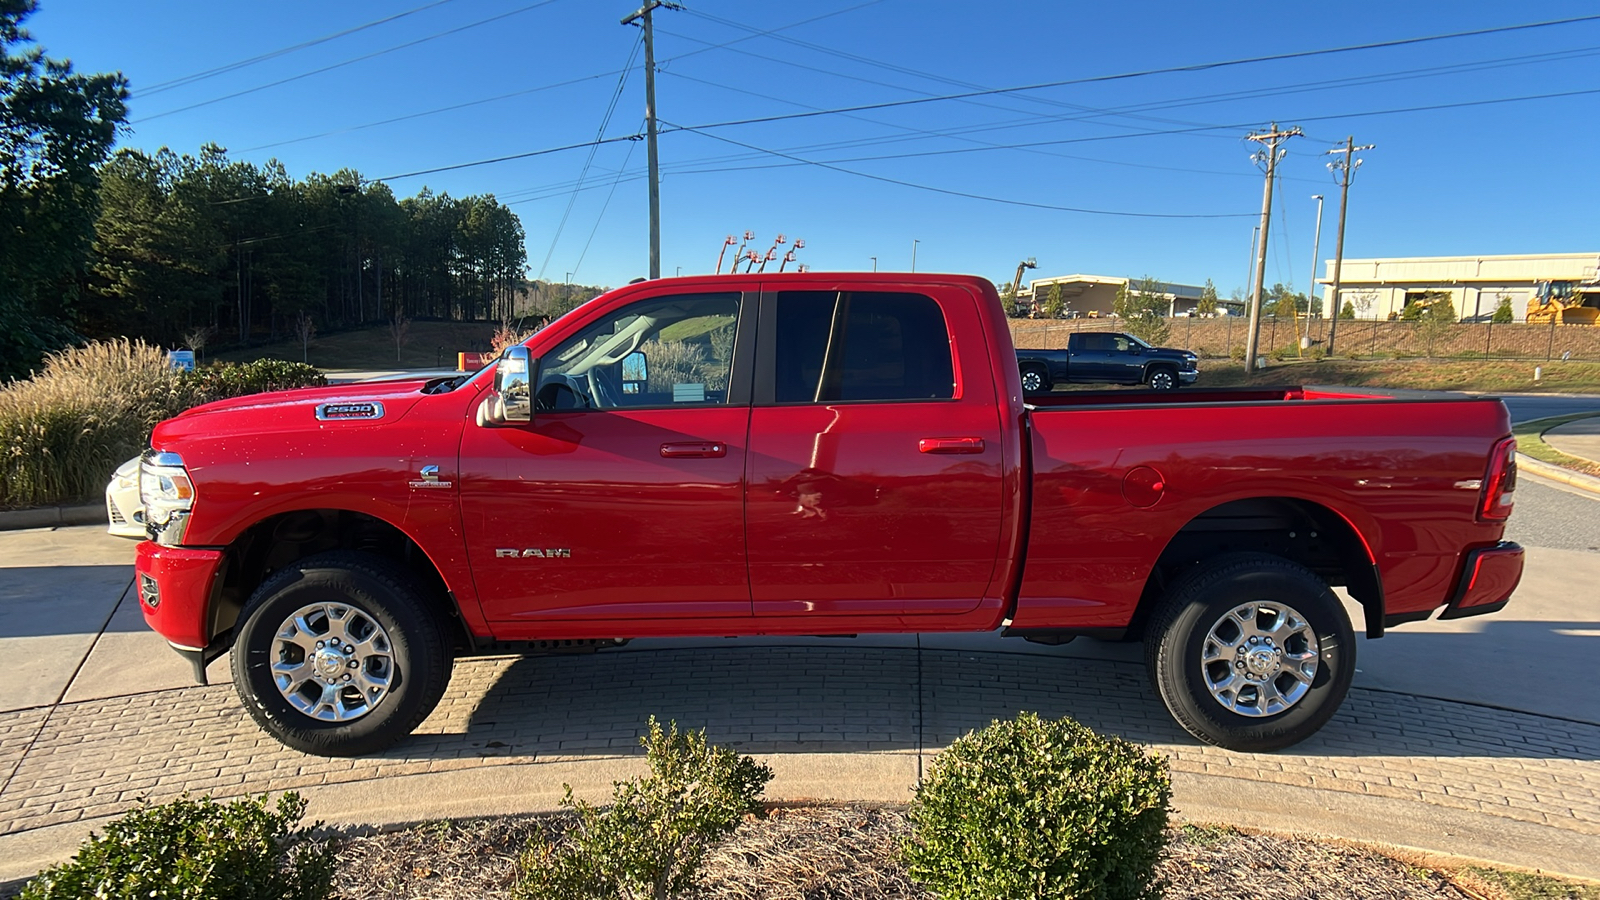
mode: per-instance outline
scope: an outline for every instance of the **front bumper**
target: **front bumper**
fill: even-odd
[[[1470,552],[1466,559],[1456,592],[1439,617],[1441,619],[1454,619],[1497,612],[1506,605],[1520,581],[1524,566],[1524,549],[1514,542],[1502,542],[1495,546]]]
[[[140,598],[140,608],[148,625],[181,652],[203,650],[210,644],[210,607],[223,566],[224,551],[164,546],[147,540],[137,546],[135,586]]]
[[[1195,371],[1180,371],[1177,376],[1181,385],[1190,385],[1196,382],[1199,374],[1197,370]]]

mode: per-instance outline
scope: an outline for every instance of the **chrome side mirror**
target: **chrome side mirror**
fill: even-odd
[[[532,403],[531,378],[538,361],[531,359],[527,347],[519,345],[505,348],[497,362],[491,391],[480,406],[477,420],[484,425],[504,425],[529,423],[532,419]]]

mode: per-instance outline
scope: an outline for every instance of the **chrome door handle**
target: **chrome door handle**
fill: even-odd
[[[660,455],[665,458],[721,458],[727,455],[727,446],[720,442],[673,442],[660,445]]]
[[[961,454],[977,454],[985,451],[985,439],[974,437],[961,437],[959,438],[924,438],[919,440],[918,447],[920,453]]]

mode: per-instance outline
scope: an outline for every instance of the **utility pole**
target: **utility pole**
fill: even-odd
[[[1311,197],[1317,201],[1318,209],[1313,249],[1311,276],[1308,282],[1308,319],[1311,312],[1311,301],[1315,299],[1316,271],[1320,245],[1320,233],[1322,222],[1324,195],[1318,194]],[[1324,305],[1323,316],[1327,315],[1326,305]],[[1308,321],[1308,338],[1311,329]]]
[[[914,239],[911,258],[911,272],[915,274],[916,268],[917,245],[920,244],[920,239]]]
[[[1335,155],[1335,159],[1326,165],[1339,181],[1341,188],[1341,199],[1336,244],[1336,253],[1331,286],[1331,301],[1336,307],[1335,314],[1330,321],[1326,351],[1329,357],[1333,354],[1338,313],[1343,311],[1339,299],[1345,231],[1348,191],[1354,172],[1363,162],[1359,159],[1352,159],[1354,152],[1373,149],[1376,145],[1364,145],[1357,148],[1353,143],[1353,136],[1348,136],[1345,147],[1325,151],[1329,155]],[[1337,158],[1342,153],[1343,159]]]
[[[660,279],[660,222],[659,199],[659,168],[657,144],[652,11],[657,8],[682,9],[681,4],[667,0],[647,0],[642,8],[621,20],[621,24],[627,25],[642,20],[645,63],[649,215],[649,279]]]
[[[1256,259],[1246,346],[1246,372],[1256,372],[1259,334],[1259,324],[1267,251],[1269,242],[1271,206],[1277,163],[1287,151],[1280,149],[1280,144],[1289,138],[1303,135],[1298,127],[1280,131],[1275,121],[1268,132],[1247,134],[1247,139],[1264,145],[1263,149],[1252,154],[1252,159],[1265,167],[1265,181],[1259,229],[1260,237]]]

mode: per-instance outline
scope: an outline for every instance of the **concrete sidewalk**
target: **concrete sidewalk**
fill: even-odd
[[[1418,623],[1360,647],[1357,686],[1341,712],[1318,736],[1282,754],[1239,754],[1201,745],[1177,729],[1151,694],[1134,647],[1085,641],[1050,649],[988,635],[906,636],[837,640],[640,641],[619,652],[588,656],[474,659],[461,662],[442,704],[416,734],[381,756],[328,760],[288,751],[254,727],[227,684],[193,687],[185,664],[144,628],[127,588],[133,544],[82,528],[0,534],[0,616],[0,657],[28,679],[0,697],[0,883],[70,856],[83,836],[142,797],[163,801],[186,791],[223,797],[295,788],[311,800],[310,817],[336,824],[396,824],[433,818],[553,809],[566,782],[592,801],[607,797],[611,780],[641,771],[635,738],[650,714],[708,731],[709,739],[757,755],[777,771],[768,798],[904,802],[940,747],[966,731],[1021,710],[1076,717],[1092,727],[1148,744],[1170,758],[1182,818],[1371,841],[1600,879],[1600,699],[1592,695],[1592,638],[1600,633],[1600,555],[1532,547],[1528,576],[1512,608],[1489,619]],[[212,666],[213,679],[227,679],[225,659]]]

